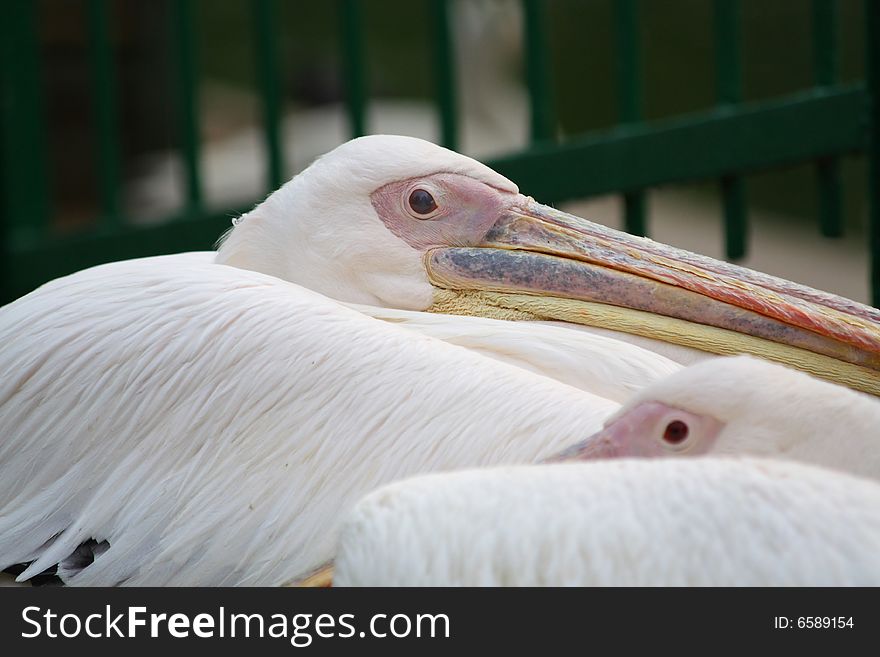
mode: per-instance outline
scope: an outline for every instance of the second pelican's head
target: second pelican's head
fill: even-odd
[[[708,359],[684,369],[638,392],[613,415],[607,418],[601,431],[554,457],[550,461],[588,460],[627,457],[646,458],[713,455],[774,457],[810,463],[876,479],[880,477],[880,454],[876,428],[880,418],[880,403],[874,398],[821,381],[784,367],[746,356]]]

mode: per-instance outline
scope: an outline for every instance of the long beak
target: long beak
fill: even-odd
[[[873,370],[880,370],[880,311],[838,296],[642,238],[622,233],[524,198],[500,217],[477,246],[433,249],[426,256],[428,275],[435,286],[448,289],[548,296],[621,307],[727,330],[794,347]]]

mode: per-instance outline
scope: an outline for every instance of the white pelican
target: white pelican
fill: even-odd
[[[344,522],[337,556],[334,586],[880,586],[880,486],[872,481],[794,462],[706,457],[687,460],[626,460],[534,466],[519,466],[427,475],[385,486],[357,503]]]
[[[217,252],[216,262],[258,271],[297,283],[338,300],[363,306],[490,316],[506,319],[561,320],[614,330],[621,339],[632,333],[656,348],[657,340],[717,354],[749,353],[776,360],[859,389],[880,394],[880,310],[793,283],[615,231],[546,207],[520,194],[515,184],[475,160],[412,137],[376,135],[353,140],[328,153],[237,221]],[[530,327],[504,329],[530,331]]]
[[[745,356],[711,359],[691,366],[635,394],[607,423],[600,433],[567,450],[558,459],[599,458],[746,454],[797,460],[837,469],[880,480],[880,400],[781,366]]]
[[[377,135],[348,142],[312,165],[242,218],[216,254],[196,253],[116,263],[57,280],[0,310],[0,371],[7,373],[0,387],[0,558],[7,564],[32,561],[22,579],[57,563],[70,583],[278,583],[302,574],[331,556],[337,512],[372,487],[416,471],[538,459],[591,433],[630,391],[676,371],[676,364],[630,345],[572,331],[559,339],[558,327],[540,326],[540,335],[564,345],[549,359],[533,343],[537,324],[448,317],[438,326],[420,310],[483,312],[502,318],[571,319],[713,350],[754,351],[868,390],[879,390],[877,311],[843,299],[611,231],[547,208],[519,194],[514,184],[474,160],[416,139]],[[518,376],[516,391],[498,383]],[[271,515],[252,514],[244,499]],[[357,305],[359,314],[326,297]],[[600,396],[587,393],[605,379]],[[83,544],[87,554],[70,557]]]
[[[58,564],[58,573],[66,583],[86,585],[275,585],[294,580],[331,558],[341,511],[374,487],[406,475],[438,469],[534,461],[590,435],[618,405],[557,381],[364,316],[310,290],[263,274],[172,256],[113,263],[57,279],[0,311],[0,436],[0,567],[31,562],[18,579],[26,579]]]

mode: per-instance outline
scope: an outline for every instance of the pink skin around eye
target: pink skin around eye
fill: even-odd
[[[376,190],[371,196],[372,204],[381,220],[392,233],[415,249],[422,252],[434,248],[451,246],[464,247],[479,243],[498,218],[510,207],[524,198],[520,195],[500,190],[464,175],[449,173],[442,173],[429,176],[390,183]],[[439,208],[426,219],[415,216],[406,207],[407,200],[414,189],[423,189],[432,194]]]
[[[554,457],[550,460],[588,460],[600,458],[639,457],[650,457],[705,454],[711,450],[723,425],[716,418],[690,413],[656,401],[648,401],[637,405],[607,424],[601,431]],[[676,444],[671,444],[662,440],[666,430],[672,422],[680,422],[687,426],[687,438]]]

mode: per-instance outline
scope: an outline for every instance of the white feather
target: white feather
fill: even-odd
[[[377,490],[359,502],[344,523],[334,577],[334,585],[383,586],[875,586],[880,585],[880,486],[870,481],[789,462],[703,458],[688,460],[626,460],[557,465],[509,467],[422,476]]]
[[[2,565],[35,560],[22,579],[62,560],[87,538],[111,544],[90,566],[67,576],[70,584],[274,585],[288,581],[331,558],[341,511],[366,492],[399,477],[431,470],[537,460],[594,432],[616,404],[542,376],[365,316],[304,288],[258,273],[204,262],[199,253],[113,263],[54,281],[0,310],[0,370],[6,373],[0,384],[0,555]]]
[[[545,322],[515,322],[485,318],[425,313],[351,304],[353,308],[364,314],[447,342],[557,380],[617,402],[623,402],[647,385],[663,380],[683,368],[680,364],[653,351],[609,337]]]
[[[434,338],[559,381],[621,404],[644,387],[663,380],[683,368],[675,359],[657,353],[666,343],[648,341],[659,345],[640,346],[626,334],[555,322],[515,322],[486,318],[418,312],[358,304],[343,304],[364,315]],[[163,262],[171,264],[171,257],[182,264],[214,262],[215,252],[193,252],[167,256]]]

